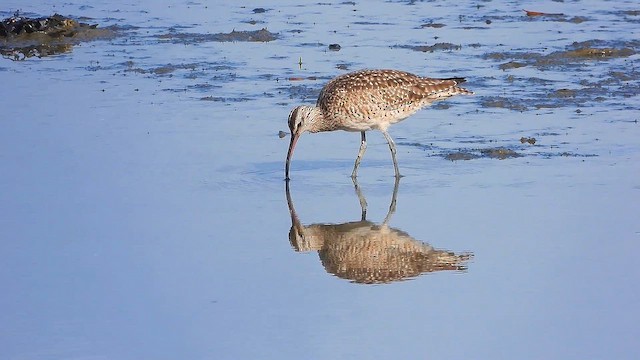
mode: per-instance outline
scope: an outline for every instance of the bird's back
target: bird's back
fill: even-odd
[[[473,93],[456,85],[465,81],[463,78],[435,79],[422,77],[406,72],[394,70],[363,70],[338,76],[325,85],[320,94],[317,103],[325,118],[327,130],[363,131],[373,129],[385,129],[390,125],[408,117],[423,107],[428,105],[434,101],[447,98],[459,94],[471,94]]]

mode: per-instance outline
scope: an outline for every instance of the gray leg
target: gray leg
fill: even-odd
[[[390,136],[386,130],[381,130],[384,136],[388,143],[392,156],[394,167],[396,179],[401,177],[399,170],[396,157],[396,146],[393,140]]]
[[[367,145],[366,144],[366,138],[365,133],[363,130],[361,133],[361,143],[358,155],[357,156],[352,174],[351,175],[352,179],[357,177],[357,171],[360,164],[362,158],[366,150]]]

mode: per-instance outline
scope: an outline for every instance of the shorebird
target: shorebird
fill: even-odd
[[[298,106],[291,111],[288,118],[288,125],[291,132],[291,139],[287,155],[285,169],[285,179],[289,180],[290,161],[298,139],[305,132],[312,133],[339,130],[361,133],[361,143],[351,176],[356,179],[359,166],[366,149],[366,131],[376,129],[381,131],[388,143],[391,152],[396,178],[401,177],[396,158],[396,145],[387,130],[389,126],[405,119],[419,110],[438,100],[442,100],[458,94],[473,94],[473,92],[457,86],[466,79],[458,77],[442,79],[428,78],[397,70],[361,70],[341,75],[328,82],[322,89],[315,106]]]

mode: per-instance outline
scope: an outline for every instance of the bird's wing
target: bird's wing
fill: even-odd
[[[440,79],[423,78],[406,72],[394,70],[365,70],[340,76],[329,82],[322,90],[317,105],[325,111],[332,112],[338,112],[349,111],[348,107],[357,106],[360,112],[365,111],[392,111],[408,107],[423,105],[426,100],[428,102],[460,93],[456,85],[464,80],[460,78]]]

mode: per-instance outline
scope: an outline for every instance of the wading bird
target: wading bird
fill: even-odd
[[[353,178],[357,177],[358,168],[366,149],[366,131],[376,129],[381,131],[388,143],[391,152],[396,178],[400,177],[396,156],[396,145],[387,130],[389,126],[405,119],[419,110],[438,100],[442,100],[458,94],[473,94],[473,92],[457,86],[466,80],[462,78],[437,79],[418,76],[407,72],[395,70],[361,70],[336,77],[327,83],[321,90],[316,106],[298,106],[289,113],[288,125],[292,135],[287,155],[285,169],[285,179],[289,180],[290,161],[298,139],[305,132],[312,133],[339,130],[361,133],[361,143],[351,176]]]

